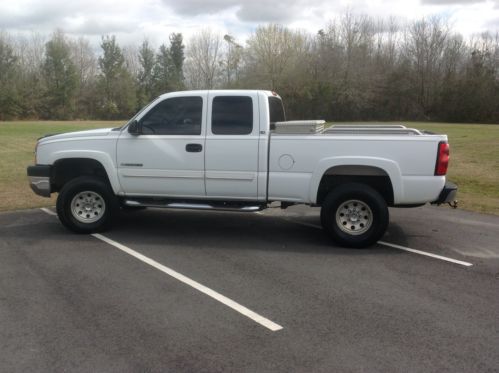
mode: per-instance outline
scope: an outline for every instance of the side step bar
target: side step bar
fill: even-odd
[[[254,212],[263,210],[266,206],[264,205],[230,204],[219,202],[221,203],[183,202],[177,201],[145,200],[143,201],[130,199],[126,199],[122,202],[127,206],[134,207],[142,207],[165,208],[180,209],[203,210],[222,211],[245,212]]]

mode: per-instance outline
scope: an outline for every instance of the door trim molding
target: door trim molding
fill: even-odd
[[[255,172],[250,172],[228,171],[206,171],[206,179],[229,180],[235,180],[252,181],[256,179],[257,173]]]

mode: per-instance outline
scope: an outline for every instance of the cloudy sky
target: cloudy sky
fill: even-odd
[[[16,34],[28,34],[34,31],[48,35],[58,27],[73,36],[85,36],[97,45],[102,34],[115,34],[122,44],[136,44],[145,38],[158,45],[167,40],[167,36],[172,32],[182,32],[186,38],[202,28],[208,27],[223,33],[230,33],[240,40],[244,40],[258,24],[274,22],[297,28],[315,32],[326,25],[328,21],[348,11],[355,14],[366,14],[378,17],[386,17],[391,14],[403,21],[427,16],[438,15],[448,20],[455,30],[467,36],[488,30],[499,31],[499,0],[238,0],[88,0],[82,1],[60,0],[0,0],[0,30]]]

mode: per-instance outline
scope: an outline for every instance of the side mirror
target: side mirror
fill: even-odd
[[[139,121],[138,120],[134,120],[129,126],[128,128],[128,132],[133,135],[136,136],[140,135],[142,132],[142,127]]]

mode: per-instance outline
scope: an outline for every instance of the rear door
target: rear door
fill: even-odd
[[[259,122],[258,99],[257,93],[225,92],[210,92],[208,96],[208,108],[207,131],[205,143],[205,180],[207,197],[224,199],[228,197],[233,199],[248,200],[256,200],[258,195],[258,170]]]

